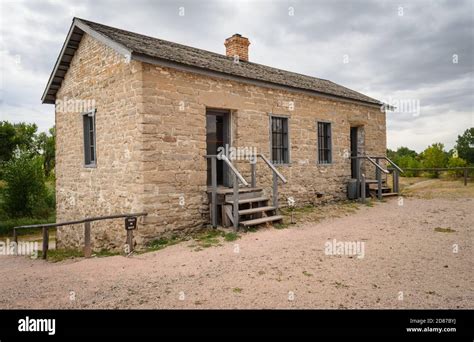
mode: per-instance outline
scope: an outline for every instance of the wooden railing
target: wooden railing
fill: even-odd
[[[233,206],[233,225],[236,230],[239,225],[239,216],[238,212],[239,206],[239,182],[246,187],[250,186],[255,189],[256,185],[256,165],[258,158],[262,159],[268,167],[272,170],[273,176],[272,190],[273,194],[272,196],[273,206],[278,208],[278,179],[287,184],[287,180],[263,154],[258,154],[250,158],[251,172],[251,184],[249,184],[229,159],[224,155],[206,155],[205,157],[211,160],[211,224],[214,228],[217,227],[217,160],[223,160],[232,172],[233,180],[233,192],[232,196]]]
[[[217,227],[217,160],[223,160],[232,172],[233,176],[233,224],[235,229],[237,229],[239,224],[238,208],[239,204],[239,181],[245,186],[249,186],[248,182],[245,179],[236,168],[225,155],[206,155],[205,157],[212,160],[211,161],[211,224],[214,228]]]
[[[364,155],[360,156],[354,156],[350,158],[356,159],[356,190],[357,198],[361,198],[362,201],[365,201],[366,193],[366,179],[365,174],[361,174],[361,160],[366,160],[375,166],[376,170],[377,190],[377,197],[380,201],[382,198],[382,173],[387,174],[393,173],[392,186],[392,191],[398,194],[399,190],[399,174],[404,172],[401,168],[396,165],[393,161],[388,158],[384,156],[371,156]],[[385,160],[391,164],[394,167],[390,169],[385,169],[380,165],[380,160]]]
[[[79,224],[84,224],[84,256],[87,258],[91,257],[92,250],[91,245],[91,222],[110,219],[139,217],[143,216],[147,216],[147,213],[141,212],[143,213],[138,213],[122,214],[105,216],[85,218],[80,220],[71,221],[55,223],[41,224],[18,226],[13,228],[13,238],[16,244],[18,244],[18,229],[42,229],[42,258],[46,260],[49,247],[49,228],[59,227],[63,226]],[[133,230],[127,230],[127,244],[129,245],[130,251],[133,251]]]
[[[272,199],[274,207],[278,208],[278,179],[280,179],[284,184],[288,183],[286,179],[266,157],[262,154],[258,154],[250,161],[251,167],[251,186],[256,188],[256,165],[259,156],[263,160],[268,167],[272,170],[273,177],[272,182]]]

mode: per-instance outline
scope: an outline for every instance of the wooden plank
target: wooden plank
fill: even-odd
[[[267,197],[256,197],[258,198],[241,199],[237,202],[240,204],[249,203],[260,202],[267,201],[270,199]],[[234,201],[232,200],[227,200],[226,203],[230,204],[234,204]]]
[[[241,222],[242,225],[247,226],[256,225],[268,222],[283,220],[283,216],[276,215],[278,216],[273,216],[265,217],[257,219],[252,220],[244,221]]]
[[[217,226],[217,162],[216,158],[211,158],[211,186],[212,190],[211,201],[212,205],[211,216],[211,222],[213,227],[216,228]]]
[[[256,213],[269,211],[276,210],[277,208],[273,206],[264,206],[262,207],[253,208],[249,209],[239,210],[239,215],[246,215]]]
[[[237,176],[234,172],[233,183],[233,204],[233,226],[237,231],[239,224],[239,216],[238,212],[239,208],[239,188]]]

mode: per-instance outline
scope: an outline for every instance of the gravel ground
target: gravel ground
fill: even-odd
[[[474,308],[473,273],[473,246],[474,200],[471,196],[464,198],[437,198],[431,199],[406,197],[400,207],[397,197],[371,206],[362,206],[353,213],[342,217],[326,219],[317,223],[302,223],[283,229],[266,228],[244,234],[239,240],[197,251],[189,246],[191,242],[183,242],[164,249],[127,258],[122,256],[70,260],[54,263],[22,257],[0,256],[0,308],[277,308]],[[325,243],[332,240],[364,242],[364,257],[325,254]],[[435,228],[449,228],[455,232],[436,231]],[[458,253],[453,253],[454,243],[459,246]]]

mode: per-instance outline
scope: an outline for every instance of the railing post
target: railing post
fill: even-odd
[[[399,191],[399,171],[396,169],[393,170],[393,176],[393,192],[398,193]]]
[[[91,248],[91,222],[88,221],[84,223],[84,257],[86,258],[90,258],[92,253]]]
[[[364,203],[365,203],[366,199],[366,183],[365,174],[361,174],[361,189],[360,187],[361,195],[361,202]]]
[[[466,167],[464,170],[464,186],[468,186],[467,185],[468,169]]]
[[[129,248],[129,253],[132,253],[134,251],[133,240],[133,230],[127,230],[127,244]]]
[[[272,195],[273,206],[276,208],[278,208],[278,177],[276,173],[276,172],[273,171],[273,197]]]
[[[47,259],[47,255],[49,246],[49,232],[48,227],[42,227],[42,240],[43,238],[42,245],[42,259]]]
[[[211,221],[213,228],[217,228],[217,158],[212,156],[211,161],[211,185],[212,189],[211,198]]]
[[[238,204],[239,198],[239,188],[237,176],[234,172],[233,177],[233,225],[235,230],[237,230],[239,226],[239,212],[238,214],[239,208],[239,202]]]
[[[254,188],[256,187],[256,170],[257,156],[255,156],[250,160],[251,170],[251,187]]]
[[[361,164],[361,160],[357,156],[355,157],[356,163],[356,168],[355,172],[356,180],[356,198],[359,198],[360,196],[360,185],[361,187],[360,180],[360,176],[361,172],[360,168]]]
[[[380,169],[377,166],[376,168],[376,174],[378,187],[377,192],[377,196],[379,200],[382,200],[382,177]],[[379,165],[379,160],[380,159],[376,158],[376,164]]]

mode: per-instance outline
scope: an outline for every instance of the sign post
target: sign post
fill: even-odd
[[[127,244],[129,248],[129,253],[133,252],[134,248],[133,243],[133,230],[135,230],[137,226],[137,217],[126,217],[125,220],[125,228],[127,232]]]

